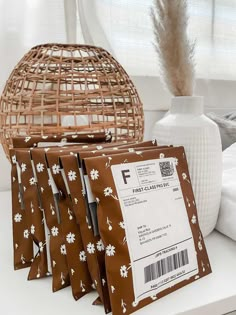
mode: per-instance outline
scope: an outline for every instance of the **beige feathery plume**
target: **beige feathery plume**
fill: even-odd
[[[194,59],[193,61],[194,53],[194,43],[190,43],[187,36],[187,26],[188,22],[187,9],[187,5],[185,0],[154,0],[155,7],[150,11],[154,27],[155,43],[155,47],[159,57],[162,78],[171,93],[175,96],[191,96],[193,93],[195,74]]]

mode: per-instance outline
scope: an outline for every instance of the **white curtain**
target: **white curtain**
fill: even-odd
[[[58,41],[63,41],[65,38],[65,31],[63,17],[63,1],[58,1],[58,8],[55,4],[55,1],[46,1],[24,0],[23,1],[11,0],[6,1],[2,0],[0,2],[0,26],[1,30],[0,35],[0,61],[1,59],[0,83],[2,88],[10,72],[19,60],[32,46],[49,40]],[[50,20],[50,25],[47,21]],[[49,17],[51,13],[51,20]]]
[[[124,66],[130,74],[134,75],[149,76],[158,76],[158,68],[153,43],[152,27],[150,17],[150,10],[153,0],[86,0],[82,1],[86,7],[88,2],[96,13],[97,19],[105,34],[107,41],[118,59]],[[189,20],[189,35],[192,40],[196,40],[196,65],[198,78],[213,79],[221,79],[234,80],[236,77],[236,0],[188,0]],[[95,28],[93,35],[95,43],[98,35]]]

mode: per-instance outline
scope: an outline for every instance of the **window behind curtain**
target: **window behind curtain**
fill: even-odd
[[[188,32],[191,39],[196,41],[196,61],[197,77],[211,79],[225,79],[234,80],[236,77],[236,0],[188,0],[188,7],[190,19]],[[100,0],[94,2],[94,9],[110,44],[117,58],[132,75],[139,75],[158,76],[157,57],[152,43],[153,39],[152,31],[152,27],[149,14],[152,0]],[[95,40],[97,34],[93,34]]]

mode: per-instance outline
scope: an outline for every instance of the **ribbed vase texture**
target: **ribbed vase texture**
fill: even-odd
[[[191,99],[190,99],[187,113],[183,113],[184,109],[181,109],[181,104],[177,104],[180,109],[180,114],[177,107],[165,117],[156,123],[153,132],[153,138],[157,139],[159,145],[169,144],[178,145],[183,145],[185,149],[194,193],[197,207],[199,223],[204,237],[208,235],[215,227],[217,220],[219,210],[221,193],[222,173],[222,156],[221,141],[218,126],[204,115],[201,110],[197,111],[195,103],[191,113]]]

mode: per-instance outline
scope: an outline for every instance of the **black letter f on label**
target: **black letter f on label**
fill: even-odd
[[[123,170],[121,171],[122,173],[123,179],[125,184],[127,184],[127,178],[130,178],[130,175],[126,173],[129,173],[131,171],[127,170]]]

